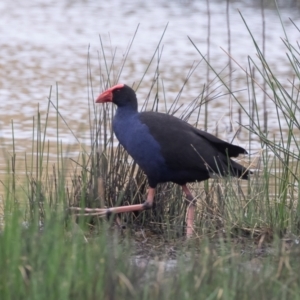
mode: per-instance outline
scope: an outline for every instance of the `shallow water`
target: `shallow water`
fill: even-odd
[[[187,71],[194,61],[199,61],[201,58],[186,36],[190,36],[204,54],[207,54],[207,7],[200,1],[156,1],[149,3],[134,1],[114,1],[98,3],[91,1],[47,1],[35,0],[25,4],[20,1],[17,5],[5,0],[1,2],[1,71],[1,136],[10,136],[10,126],[3,120],[14,119],[17,125],[16,138],[21,134],[31,136],[24,128],[31,128],[31,118],[35,114],[39,103],[41,111],[45,111],[50,87],[58,84],[59,105],[61,113],[68,120],[80,120],[83,124],[87,113],[87,55],[89,46],[93,73],[96,80],[99,75],[98,64],[98,53],[101,52],[100,35],[105,48],[108,61],[111,57],[110,51],[116,50],[116,68],[120,68],[119,63],[138,25],[139,29],[126,64],[119,81],[131,84],[140,80],[153,54],[164,29],[168,22],[168,27],[162,43],[163,51],[161,66],[161,75],[164,79],[165,89],[170,103],[181,87]],[[262,22],[259,8],[233,2],[230,11],[231,35],[231,55],[245,67],[248,55],[255,56],[256,52],[246,29],[237,10],[240,9],[260,45],[261,39]],[[212,0],[210,4],[211,27],[210,42],[210,53],[212,65],[217,69],[225,66],[229,60],[219,47],[227,49],[226,6]],[[289,73],[288,65],[284,62],[285,52],[282,43],[283,31],[276,11],[267,9],[265,13],[266,17],[266,53],[271,65],[282,74]],[[182,101],[187,102],[198,94],[201,87],[205,82],[206,65],[202,63],[190,80],[188,89],[185,89]],[[289,17],[297,22],[294,10],[282,10],[282,17],[291,41],[295,43],[300,33],[287,21]],[[214,105],[220,112],[213,111],[211,117],[216,122],[224,112],[215,100]],[[144,98],[149,83],[145,82],[139,93],[140,99]],[[96,94],[101,91],[98,81],[94,81],[94,90]]]

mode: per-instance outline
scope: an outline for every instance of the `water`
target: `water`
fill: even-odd
[[[17,151],[23,152],[31,146],[33,119],[39,107],[44,121],[48,102],[50,87],[53,86],[51,99],[55,102],[58,96],[60,113],[81,142],[87,143],[89,139],[88,108],[88,99],[96,96],[102,89],[99,78],[105,76],[103,56],[99,37],[101,36],[107,61],[111,62],[115,52],[114,70],[111,77],[116,79],[125,52],[138,26],[139,28],[119,81],[130,85],[140,81],[156,48],[164,30],[168,26],[161,45],[162,55],[160,66],[160,78],[163,82],[168,103],[172,103],[180,89],[193,63],[200,61],[201,57],[189,40],[188,35],[203,54],[207,54],[207,7],[204,1],[116,1],[52,1],[34,0],[29,2],[2,0],[0,6],[1,49],[0,54],[0,127],[1,148],[7,149],[11,147],[12,119],[14,124],[14,136],[17,141]],[[248,55],[255,57],[256,52],[238,10],[241,11],[259,44],[262,42],[262,22],[260,9],[246,2],[233,2],[230,7],[231,43],[231,56],[246,68]],[[266,31],[266,56],[274,70],[284,78],[290,77],[291,73],[286,56],[286,51],[281,39],[284,35],[276,10],[265,9]],[[228,62],[228,57],[221,48],[228,49],[226,17],[226,4],[219,1],[210,1],[211,32],[210,37],[210,61],[217,70],[221,70]],[[214,133],[217,123],[222,138],[228,139],[228,101],[225,96],[212,101],[209,107],[209,131]],[[189,80],[180,100],[185,105],[198,96],[207,80],[206,76],[207,66],[203,61]],[[289,21],[290,17],[297,23],[299,16],[296,11],[286,8],[281,11],[284,25],[291,42],[296,42],[299,37],[299,32]],[[138,96],[142,101],[146,98],[156,65],[156,57],[138,91]],[[52,106],[50,113],[46,140],[56,140],[56,117],[55,110]],[[64,144],[77,144],[76,140],[62,120],[60,120],[60,138]],[[235,71],[233,84],[238,90],[246,88],[243,72],[237,65],[232,65]],[[91,69],[93,77],[93,96],[87,84],[87,62],[88,50],[91,58]],[[270,103],[269,114],[271,130],[276,132],[277,128],[276,116]],[[236,93],[244,101],[248,100],[247,91]],[[237,118],[237,104],[233,109],[235,129]],[[160,97],[163,98],[163,90],[160,86]],[[214,94],[225,92],[221,89]],[[102,67],[100,71],[98,57]]]

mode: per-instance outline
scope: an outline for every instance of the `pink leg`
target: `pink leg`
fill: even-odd
[[[147,196],[147,200],[142,204],[131,205],[125,206],[114,207],[105,209],[101,209],[95,208],[96,209],[87,208],[83,209],[78,207],[70,207],[71,210],[79,211],[80,212],[85,212],[82,214],[78,214],[80,215],[84,215],[89,216],[87,215],[94,216],[109,216],[110,214],[114,214],[127,212],[140,211],[152,208],[155,194],[155,188],[149,188]]]
[[[193,222],[194,222],[195,206],[195,199],[186,185],[182,185],[182,189],[186,195],[186,197],[188,201],[188,207],[186,221],[187,225],[186,234],[187,238],[191,237],[193,235],[194,231]]]

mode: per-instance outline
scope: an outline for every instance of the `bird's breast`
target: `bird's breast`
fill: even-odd
[[[130,115],[121,115],[116,114],[113,123],[113,128],[114,132],[120,143],[144,171],[148,175],[161,172],[165,166],[165,161],[162,155],[160,145],[151,134],[147,125],[143,124],[139,119],[138,114]]]

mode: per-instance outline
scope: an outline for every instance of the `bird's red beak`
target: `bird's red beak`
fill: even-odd
[[[118,84],[108,89],[101,94],[100,94],[96,100],[96,103],[100,103],[111,102],[113,101],[113,91],[117,89],[120,89],[124,87],[124,84]]]
[[[112,92],[109,88],[109,90],[107,90],[101,94],[100,94],[96,100],[96,103],[99,103],[112,102],[113,94],[112,96]]]

